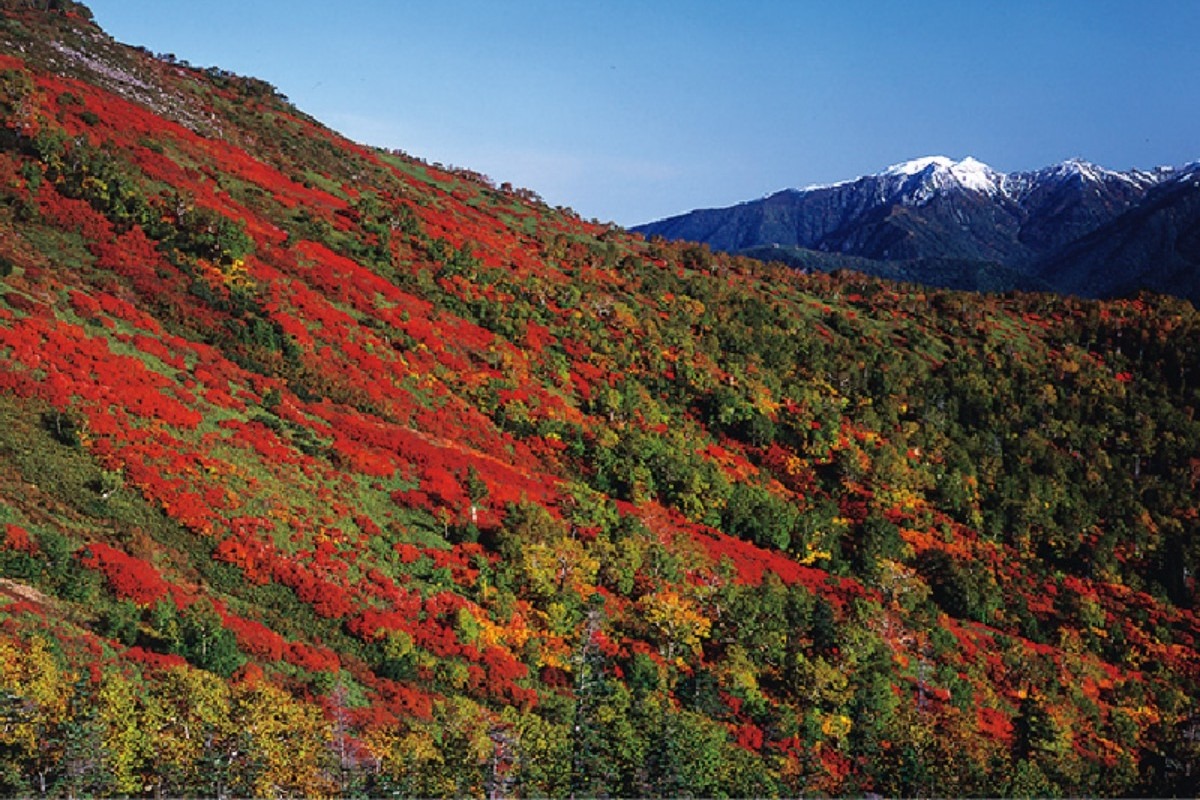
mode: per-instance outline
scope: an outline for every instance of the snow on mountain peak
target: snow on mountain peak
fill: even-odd
[[[986,164],[971,157],[968,157],[950,167],[951,174],[965,187],[978,191],[991,193],[997,191],[1003,178],[1003,174],[997,172]]]
[[[909,176],[919,174],[931,166],[945,168],[951,168],[956,162],[946,156],[928,156],[893,165],[885,170],[880,174],[894,176]]]
[[[922,157],[891,165],[881,172],[835,183],[813,184],[800,189],[788,189],[792,194],[854,186],[863,181],[874,181],[880,200],[897,201],[913,205],[923,205],[946,190],[965,190],[991,196],[1000,195],[1017,202],[1036,187],[1048,182],[1080,181],[1086,184],[1113,184],[1120,181],[1142,190],[1180,174],[1178,169],[1160,167],[1151,172],[1135,170],[1127,172],[1115,172],[1081,158],[1072,158],[1035,171],[1003,173],[970,156],[957,161],[944,155]],[[1183,168],[1184,173],[1190,169],[1200,175],[1200,161]]]
[[[1106,184],[1125,183],[1140,189],[1144,189],[1161,182],[1169,177],[1169,173],[1160,169],[1153,172],[1147,172],[1136,170],[1121,172],[1110,170],[1080,158],[1072,158],[1032,174],[1059,180],[1077,180],[1086,184]]]
[[[978,192],[992,194],[999,191],[1004,178],[1003,174],[995,171],[988,165],[969,156],[959,161],[943,156],[928,156],[893,165],[880,175],[894,177],[907,177],[929,173],[929,179],[935,188],[946,188],[954,185]]]
[[[1071,158],[1050,169],[1061,174],[1071,175],[1093,180],[1100,180],[1107,175],[1114,176],[1118,174],[1080,158]]]

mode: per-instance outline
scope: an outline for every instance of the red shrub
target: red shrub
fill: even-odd
[[[32,555],[36,555],[38,551],[37,545],[31,539],[28,532],[23,528],[14,524],[7,524],[4,528],[4,545],[7,549],[26,553]]]
[[[153,566],[103,543],[90,544],[82,558],[84,566],[101,572],[105,577],[111,590],[119,597],[130,599],[140,605],[149,606],[166,596],[169,587]]]

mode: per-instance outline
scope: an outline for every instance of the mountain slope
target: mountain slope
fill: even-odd
[[[1077,159],[1033,172],[1002,174],[969,157],[959,162],[943,157],[928,157],[896,165],[880,173],[829,186],[780,192],[763,199],[724,209],[699,210],[632,229],[645,235],[700,242],[731,252],[761,255],[767,247],[804,248],[870,260],[856,267],[888,278],[900,272],[923,284],[971,289],[1026,289],[1041,286],[1091,296],[1109,296],[1099,281],[1094,289],[1082,273],[1103,269],[1102,264],[1076,261],[1077,279],[1059,285],[1050,265],[1083,237],[1103,238],[1105,227],[1141,205],[1155,186],[1172,184],[1184,174],[1171,171],[1117,173]],[[1137,269],[1149,282],[1131,286],[1133,290],[1171,283],[1153,276],[1154,265],[1142,251]],[[1137,247],[1145,252],[1154,245],[1142,242]],[[948,271],[943,268],[952,263],[959,267]]]
[[[1190,305],[1164,299],[1093,303],[1037,296],[983,297],[910,287],[856,275],[809,275],[684,244],[654,243],[547,208],[535,195],[342,139],[256,80],[166,61],[110,41],[77,4],[4,1],[0,42],[0,548],[0,784],[5,794],[330,795],[763,796],[817,794],[1192,794],[1196,786],[1192,707],[1200,673],[1194,575],[1200,564],[1195,507],[1200,320]]]
[[[1038,266],[1045,279],[1066,290],[1085,295],[1112,296],[1127,295],[1146,290],[1200,300],[1200,188],[1197,183],[1197,171],[1193,170],[1157,188],[1142,202],[1124,214],[1080,239]]]

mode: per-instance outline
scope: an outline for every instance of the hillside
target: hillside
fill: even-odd
[[[1137,206],[1102,228],[1080,239],[1041,266],[1041,270],[1048,280],[1068,291],[1106,296],[1129,295],[1144,290],[1184,297],[1200,303],[1200,171],[1193,171],[1181,179],[1156,188]]]
[[[642,237],[545,206],[534,193],[343,139],[258,80],[191,66],[112,42],[78,3],[0,0],[0,700],[0,792],[6,795],[365,796],[1191,795],[1197,791],[1196,698],[1200,673],[1194,575],[1200,567],[1200,320],[1191,304],[1157,296],[1099,303],[1038,294],[970,295],[849,274],[812,273]]]
[[[944,157],[928,157],[895,165],[879,173],[831,185],[788,190],[726,208],[700,209],[633,228],[646,236],[704,243],[726,252],[782,261],[807,269],[851,269],[886,278],[901,278],[929,286],[977,291],[1047,290],[1087,297],[1129,297],[1140,291],[1160,292],[1200,301],[1200,261],[1188,243],[1194,227],[1198,165],[1142,171],[1116,172],[1076,159],[1031,172],[1001,173],[970,157],[957,162]]]

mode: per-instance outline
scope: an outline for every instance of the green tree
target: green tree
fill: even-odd
[[[246,656],[239,651],[234,633],[225,628],[211,601],[201,598],[179,613],[179,638],[174,650],[197,666],[227,678],[246,662]]]

